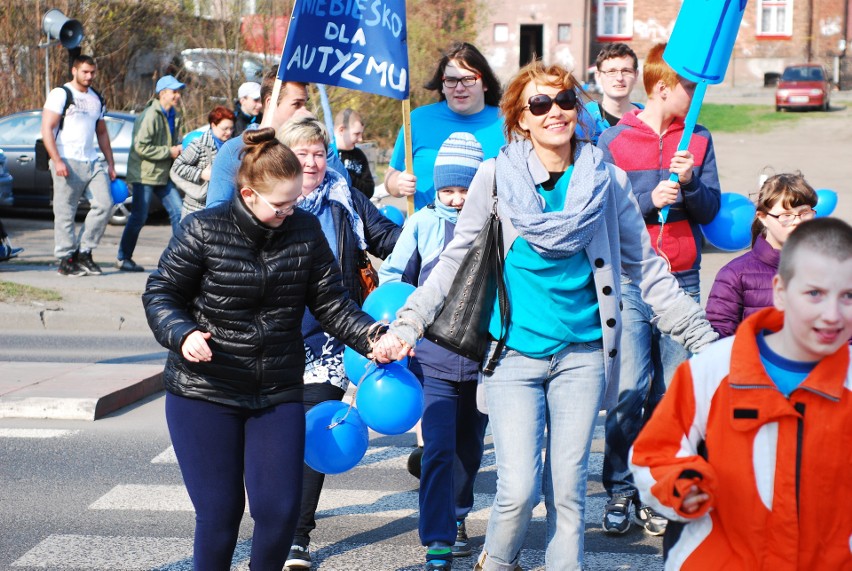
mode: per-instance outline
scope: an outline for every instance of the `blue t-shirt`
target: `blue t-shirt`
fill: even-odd
[[[524,238],[519,236],[513,243],[504,263],[504,275],[511,311],[511,316],[506,341],[507,346],[533,358],[545,358],[560,351],[572,343],[597,341],[602,337],[598,302],[595,290],[592,269],[585,251],[560,259],[545,258],[538,254]],[[573,166],[568,168],[552,190],[544,190],[540,185],[536,190],[545,198],[544,212],[563,210]],[[495,338],[500,338],[500,303],[496,300],[488,332]]]
[[[768,331],[761,331],[756,338],[761,361],[768,375],[782,394],[789,398],[790,394],[801,384],[819,362],[803,362],[790,360],[774,352],[766,342],[765,337]]]
[[[237,175],[241,163],[240,154],[244,148],[244,141],[240,135],[225,142],[218,151],[213,163],[208,188],[206,207],[210,208],[222,203],[229,202],[237,190]],[[351,180],[349,174],[338,157],[337,152],[330,147],[327,154],[327,167],[341,174],[346,180],[347,184],[351,185]]]
[[[473,134],[482,146],[485,159],[496,157],[499,151],[506,143],[503,131],[503,120],[497,107],[486,105],[484,109],[478,113],[470,115],[462,115],[452,111],[446,100],[414,109],[411,114],[411,128],[413,163],[413,171],[417,178],[416,191],[414,197],[415,211],[434,201],[435,195],[433,180],[434,163],[439,149],[446,139],[454,132],[465,132]],[[398,171],[405,171],[405,151],[403,130],[399,131],[389,166]]]

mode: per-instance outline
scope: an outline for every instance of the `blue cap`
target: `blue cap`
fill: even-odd
[[[434,187],[436,191],[449,187],[469,188],[472,180],[484,158],[482,146],[472,134],[464,132],[454,132],[446,139],[439,150],[434,164],[433,179]]]
[[[184,88],[185,84],[178,81],[173,75],[167,75],[162,77],[158,80],[156,84],[155,93],[158,94],[164,89],[179,90]]]

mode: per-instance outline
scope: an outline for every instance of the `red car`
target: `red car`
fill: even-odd
[[[813,108],[828,111],[830,107],[830,96],[831,86],[824,68],[818,64],[800,64],[786,67],[777,86],[775,97],[776,111],[798,108]]]

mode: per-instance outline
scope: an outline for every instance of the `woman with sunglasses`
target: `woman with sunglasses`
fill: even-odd
[[[416,211],[434,201],[435,193],[432,175],[438,151],[445,140],[454,132],[466,132],[474,135],[483,148],[485,158],[493,158],[505,143],[502,131],[503,124],[498,107],[501,96],[500,82],[480,51],[473,44],[457,42],[450,46],[438,63],[436,71],[424,87],[439,94],[439,102],[416,108],[411,114],[411,128],[413,163],[413,174],[406,172],[404,138],[402,129],[399,133],[385,178],[385,189],[393,196],[413,196]]]
[[[295,207],[302,190],[302,169],[296,156],[276,139],[272,128],[244,132],[245,149],[238,175],[239,190],[229,203],[188,215],[162,255],[157,270],[150,275],[143,298],[147,318],[158,342],[170,350],[164,373],[166,420],[181,472],[196,513],[193,568],[213,571],[230,569],[248,494],[253,526],[250,567],[256,571],[281,571],[293,538],[300,508],[305,435],[303,392],[304,353],[301,324],[307,310],[333,334],[366,355],[370,350],[369,338],[377,324],[348,295],[332,251],[316,218]]]
[[[356,190],[352,190],[340,174],[326,167],[330,136],[322,122],[310,117],[291,118],[278,133],[279,140],[293,151],[304,171],[298,209],[312,214],[318,218],[323,232],[341,269],[343,281],[351,297],[360,304],[368,292],[363,290],[359,272],[369,253],[382,259],[391,254],[402,229],[382,215],[366,196]],[[324,329],[310,311],[306,311],[302,324],[302,334],[304,338],[305,384],[304,406],[306,411],[321,402],[342,399],[349,383],[343,368],[343,341]],[[309,550],[310,534],[316,526],[315,515],[325,476],[305,464],[301,512],[294,540],[285,565],[290,569],[308,569],[312,566]]]
[[[643,295],[660,317],[659,327],[694,351],[716,338],[699,305],[681,291],[662,260],[653,251],[636,202],[624,173],[602,160],[601,151],[578,140],[575,134],[578,112],[577,81],[562,67],[534,62],[521,69],[508,86],[501,104],[507,137],[513,140],[492,160],[484,162],[473,181],[452,241],[425,283],[412,294],[388,333],[374,346],[377,356],[396,358],[413,354],[411,350],[442,304],[461,260],[488,218],[492,205],[492,189],[495,182],[505,250],[504,273],[511,311],[507,329],[506,346],[492,375],[480,377],[491,425],[497,466],[497,490],[488,525],[483,552],[475,569],[512,571],[519,568],[520,553],[534,508],[544,490],[547,519],[546,568],[566,571],[582,569],[587,466],[593,430],[601,404],[617,395],[620,331],[620,271],[624,271],[641,284]],[[489,334],[494,338],[501,336],[500,307],[495,303]]]

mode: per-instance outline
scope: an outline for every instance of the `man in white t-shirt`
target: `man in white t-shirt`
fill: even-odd
[[[113,156],[107,129],[103,119],[105,111],[102,98],[90,87],[97,70],[95,60],[90,56],[81,55],[75,58],[72,65],[72,81],[65,84],[65,88],[55,88],[49,93],[43,109],[41,133],[45,148],[49,156],[53,183],[53,197],[55,254],[60,260],[58,274],[71,276],[102,275],[102,269],[92,260],[92,250],[97,247],[105,231],[113,204],[109,183],[116,178]],[[87,189],[91,207],[78,238],[75,228],[75,218],[79,202]],[[99,159],[95,138],[106,163]],[[68,100],[69,93],[73,100]]]

